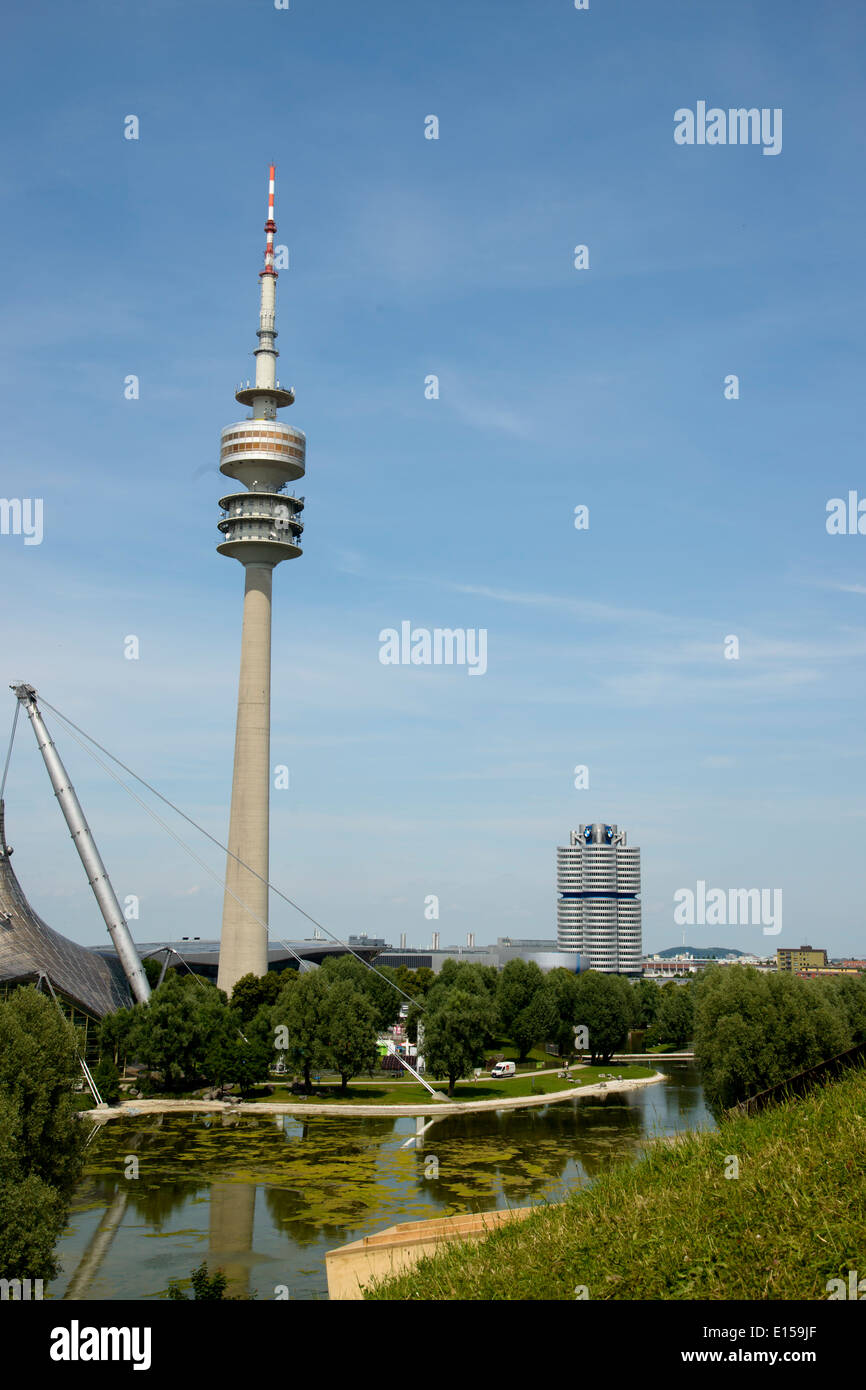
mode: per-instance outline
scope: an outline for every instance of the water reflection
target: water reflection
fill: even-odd
[[[395,1222],[563,1199],[567,1192],[591,1181],[613,1163],[639,1159],[647,1139],[713,1125],[694,1068],[684,1064],[664,1064],[668,1081],[632,1092],[585,1098],[546,1107],[444,1118],[428,1129],[419,1149],[400,1147],[415,1130],[414,1118],[390,1117],[356,1120],[327,1117],[254,1116],[142,1116],[106,1125],[88,1149],[88,1164],[59,1253],[66,1273],[51,1285],[50,1296],[86,1299],[165,1297],[169,1278],[185,1279],[203,1259],[226,1270],[231,1295],[273,1298],[275,1287],[286,1284],[293,1299],[326,1298],[324,1251]],[[138,1178],[128,1178],[130,1156],[138,1161]]]

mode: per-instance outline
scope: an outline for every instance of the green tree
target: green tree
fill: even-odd
[[[240,1015],[241,1024],[249,1022],[262,1006],[271,1006],[276,1003],[282,988],[280,972],[270,971],[261,977],[251,973],[238,978],[231,995],[230,1004],[231,1008]]]
[[[110,1054],[103,1053],[93,1073],[94,1082],[103,1102],[109,1105],[116,1104],[120,1097],[119,1072]]]
[[[553,1025],[547,1031],[546,1036],[556,1044],[560,1057],[569,1057],[575,1052],[574,1026],[577,1021],[577,1011],[579,996],[578,978],[574,972],[561,966],[549,971],[544,980],[543,993],[551,1000],[554,1018]]]
[[[446,959],[433,984],[427,992],[424,1004],[425,1009],[435,1009],[440,1001],[455,989],[474,994],[491,1005],[490,1014],[490,1025],[485,1045],[489,1047],[494,1042],[497,1023],[495,1000],[498,972],[495,968],[483,966],[479,963]]]
[[[405,1021],[406,1035],[408,1041],[413,1044],[417,1044],[419,1023],[424,1017],[425,1009],[417,1004],[411,1004]]]
[[[349,980],[367,996],[373,1008],[377,1030],[383,1031],[392,1026],[399,1016],[403,998],[394,985],[394,972],[390,967],[377,966],[373,970],[351,955],[327,957],[321,968],[323,978],[329,982],[340,980]]]
[[[624,1047],[634,1016],[634,1005],[629,984],[624,978],[590,970],[578,976],[578,989],[577,1024],[586,1026],[588,1033],[588,1045],[593,1065],[607,1063],[614,1053]]]
[[[272,1005],[262,1004],[253,1018],[246,1023],[242,1034],[236,1030],[230,1044],[227,1074],[245,1093],[251,1090],[257,1082],[267,1080],[271,1065],[275,1062],[274,1035],[271,1021]]]
[[[498,980],[498,973],[494,967],[481,965],[480,963],[449,958],[443,962],[442,967],[427,995],[428,1000],[432,1001],[436,995],[453,988],[458,988],[468,992],[486,996],[491,1000],[495,998]]]
[[[85,1133],[73,1104],[72,1087],[80,1075],[75,1028],[63,1018],[55,1002],[29,986],[17,989],[0,1006],[0,1242],[0,1278],[52,1279],[59,1269],[53,1251],[65,1224],[70,1196],[82,1170]]]
[[[200,990],[214,991],[224,1004],[228,1004],[228,997],[225,991],[218,988],[212,980],[203,975],[197,974],[185,967],[181,969],[175,969],[170,972],[182,985],[186,989],[200,996]]]
[[[142,962],[143,969],[148,982],[152,990],[156,988],[162,971],[162,962],[154,957],[147,957]]]
[[[0,1278],[52,1279],[59,1272],[59,1264],[52,1252],[61,1235],[67,1218],[68,1200],[54,1187],[32,1172],[25,1173],[22,1161],[22,1141],[23,1120],[20,1105],[0,1091],[0,1236]]]
[[[707,966],[695,984],[694,1046],[707,1100],[717,1113],[830,1057],[850,1046],[851,1030],[843,1009],[833,1006],[819,983],[784,973],[756,971],[752,966]]]
[[[127,1040],[128,1052],[152,1072],[158,1074],[165,1089],[170,1090],[191,1084],[203,1076],[219,1085],[227,1078],[227,1066],[238,1030],[238,1014],[229,1009],[224,992],[196,976],[168,973],[162,985],[154,991],[148,1004],[135,1006]]]
[[[406,1019],[406,1035],[409,1042],[417,1043],[418,1022],[423,1019],[427,1008],[433,1008],[455,987],[494,1002],[499,974],[494,966],[484,966],[477,963],[447,958],[438,975],[426,967],[420,967],[415,973],[416,981],[415,1004],[411,1002]],[[489,1015],[490,1023],[487,1039],[488,1044],[492,1043],[497,1023],[495,1007]]]
[[[658,991],[660,997],[654,1021],[649,1030],[646,1040],[647,1046],[668,1045],[683,1048],[691,1039],[694,1026],[694,1008],[691,984],[679,985],[672,982],[666,984]]]
[[[393,969],[394,982],[403,993],[412,999],[417,998],[421,991],[417,979],[416,973],[403,963]],[[403,999],[404,1003],[409,1001]]]
[[[345,1093],[348,1080],[362,1071],[372,1071],[378,1058],[376,1014],[369,997],[348,978],[333,983],[327,993],[327,1022],[326,1045],[329,1057],[341,1079],[341,1090]]]
[[[518,1050],[518,1056],[521,1061],[527,1057],[534,1044],[547,1041],[557,1029],[558,1019],[555,1001],[550,992],[543,987],[535,992],[530,1002],[517,1016],[512,1023],[510,1035]]]
[[[212,1086],[221,1087],[231,1081],[237,1081],[238,1046],[242,1043],[240,1013],[225,1004],[221,991],[211,989],[194,995],[193,1020],[194,1030],[187,1057],[187,1066],[195,1070],[186,1074],[191,1078],[193,1074],[203,1076]]]
[[[137,1016],[134,1007],[117,1010],[103,1017],[98,1027],[98,1038],[100,1053],[110,1055],[117,1065],[124,1064],[127,1056],[130,1035]]]
[[[326,1002],[329,989],[328,976],[321,968],[300,974],[296,981],[285,986],[271,1012],[271,1019],[273,1027],[285,1027],[288,1039],[288,1052],[294,1063],[302,1069],[306,1094],[312,1093],[311,1071],[314,1066],[322,1065],[327,1059],[326,1031],[327,1027],[327,1009]]]
[[[635,1008],[633,1026],[636,1028],[649,1029],[654,1021],[659,1007],[661,990],[658,985],[652,980],[641,978],[633,987],[633,993]]]
[[[199,1037],[196,1025],[196,1000],[177,975],[169,971],[161,985],[152,994],[148,1004],[134,1006],[134,1017],[128,1038],[129,1052],[151,1071],[159,1074],[166,1089],[174,1089],[195,1070],[195,1063],[198,1059]]]
[[[204,1262],[191,1273],[192,1299],[198,1301],[213,1301],[224,1300],[228,1281],[227,1276],[221,1268],[216,1270],[213,1276],[209,1274],[207,1263]],[[179,1280],[169,1280],[168,1295],[170,1300],[188,1300]]]
[[[852,1045],[866,1042],[866,975],[860,974],[854,976],[840,976],[820,977],[814,982],[832,1008],[845,1016],[850,1030]]]
[[[474,1067],[483,1065],[485,1041],[493,1025],[494,1015],[492,1006],[486,997],[460,989],[454,989],[438,997],[435,1008],[428,1010],[423,1019],[423,1038],[421,1046],[427,1070],[436,1078],[448,1078],[448,1096],[453,1095],[456,1081]]]
[[[506,963],[498,978],[495,1002],[499,1026],[506,1037],[510,1038],[518,1048],[520,1061],[524,1059],[533,1041],[526,1041],[532,1015],[526,1012],[537,994],[544,986],[544,976],[537,963],[516,958]]]

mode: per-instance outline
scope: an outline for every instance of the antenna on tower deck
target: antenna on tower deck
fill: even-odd
[[[275,165],[271,164],[269,170],[268,218],[265,224],[266,238],[265,261],[264,269],[260,272],[260,276],[271,275],[277,278],[277,273],[274,268],[274,250],[273,239],[276,228],[274,217]]]

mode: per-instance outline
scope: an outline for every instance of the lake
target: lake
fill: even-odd
[[[645,1139],[714,1126],[693,1063],[659,1063],[667,1081],[607,1097],[589,1096],[533,1109],[470,1114],[440,1120],[425,1134],[421,1150],[400,1148],[416,1131],[412,1117],[371,1118],[211,1115],[141,1116],[102,1124],[86,1151],[88,1160],[58,1252],[64,1271],[50,1286],[50,1297],[98,1300],[165,1298],[169,1279],[186,1279],[202,1261],[226,1271],[230,1293],[272,1300],[279,1289],[300,1300],[327,1299],[324,1252],[397,1222],[558,1201],[615,1162],[640,1160]]]

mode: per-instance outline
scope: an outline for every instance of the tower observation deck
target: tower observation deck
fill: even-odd
[[[220,498],[222,542],[217,546],[219,553],[236,559],[244,566],[245,580],[241,658],[226,880],[218,978],[218,985],[230,994],[238,978],[249,972],[262,976],[267,970],[270,756],[270,677],[272,574],[277,564],[300,555],[304,499],[287,492],[286,487],[305,475],[305,433],[277,419],[277,411],[294,403],[294,390],[282,387],[276,377],[275,293],[277,273],[274,267],[274,165],[269,170],[269,196],[264,269],[260,271],[260,310],[254,384],[241,385],[235,393],[238,402],[251,408],[251,415],[221,431],[220,472],[246,488]]]

